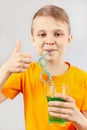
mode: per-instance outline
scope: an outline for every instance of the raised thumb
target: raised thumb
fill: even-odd
[[[16,42],[16,46],[14,50],[14,51],[19,52],[21,47],[21,45],[20,40],[17,40]]]

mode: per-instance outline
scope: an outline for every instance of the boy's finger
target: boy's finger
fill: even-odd
[[[67,95],[61,94],[56,93],[55,96],[55,97],[64,99],[66,101],[70,102],[74,102],[75,104],[75,101],[72,97]]]
[[[21,45],[20,40],[17,40],[16,42],[16,46],[14,50],[14,52],[19,52],[21,47]]]

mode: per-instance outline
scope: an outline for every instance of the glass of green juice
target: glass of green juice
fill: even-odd
[[[54,101],[67,102],[63,99],[58,97],[58,98],[54,96],[55,94],[56,93],[69,95],[70,91],[69,89],[69,85],[68,85],[65,83],[54,83],[54,85],[52,84],[47,84],[47,95],[46,93],[47,102],[52,101]],[[53,117],[49,115],[49,112],[48,114],[48,123],[52,123],[55,124],[59,123],[62,124],[66,124],[66,120],[61,118]],[[59,105],[58,107],[60,107]]]

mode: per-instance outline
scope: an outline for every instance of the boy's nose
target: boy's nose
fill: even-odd
[[[45,40],[45,44],[48,45],[54,45],[55,44],[55,40],[52,36],[48,36]]]
[[[44,44],[49,45],[54,45],[56,43],[54,42],[47,42]]]

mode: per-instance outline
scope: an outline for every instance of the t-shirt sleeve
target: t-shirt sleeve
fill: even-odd
[[[2,88],[1,91],[6,97],[12,99],[16,97],[16,95],[18,95],[21,91],[22,93],[22,85],[21,74],[12,74],[5,83]]]

